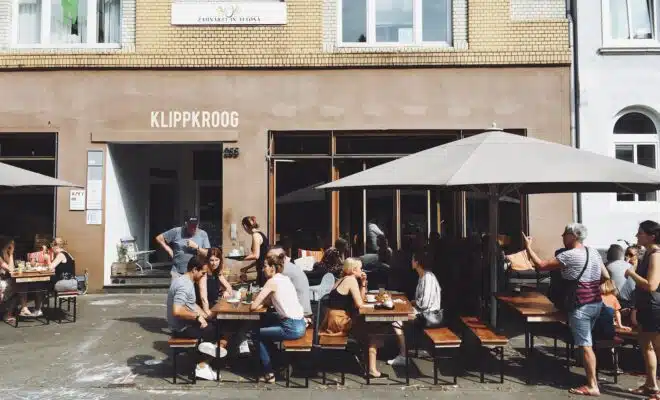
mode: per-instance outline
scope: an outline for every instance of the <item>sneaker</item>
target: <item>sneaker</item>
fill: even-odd
[[[43,313],[41,309],[34,311],[32,315],[34,317],[42,317],[43,315]]]
[[[241,355],[250,353],[249,345],[247,340],[245,340],[241,342],[239,346],[239,352]]]
[[[394,359],[388,360],[387,363],[388,364],[392,366],[405,366],[406,360],[405,356],[397,355]]]
[[[195,370],[195,376],[198,378],[207,380],[211,381],[216,380],[216,377],[220,378],[219,377],[219,373],[215,371],[207,364],[206,363],[203,367],[197,366]]]
[[[208,355],[212,357],[217,357],[217,353],[218,347],[217,345],[209,342],[203,342],[198,346],[198,350],[202,353]],[[225,348],[221,347],[220,348],[220,358],[224,358],[227,354],[227,350]]]

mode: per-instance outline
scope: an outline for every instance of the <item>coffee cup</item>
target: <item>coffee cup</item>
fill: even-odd
[[[376,296],[371,294],[367,294],[369,295],[366,295],[366,298],[367,302],[375,302],[376,300]]]
[[[389,308],[393,308],[394,306],[394,304],[392,300],[390,299],[388,299],[383,303],[385,307]]]

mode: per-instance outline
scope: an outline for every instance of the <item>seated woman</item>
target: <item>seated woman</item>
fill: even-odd
[[[335,277],[339,277],[341,273],[345,257],[348,244],[346,240],[338,238],[335,242],[333,247],[326,249],[321,260],[314,265],[313,270],[307,274],[310,280],[320,279],[327,273],[332,273]]]
[[[332,336],[346,336],[350,333],[359,339],[367,340],[369,344],[368,361],[368,373],[371,378],[386,378],[388,375],[377,370],[377,348],[382,346],[382,342],[368,335],[372,332],[379,333],[375,331],[367,331],[366,326],[356,318],[359,308],[363,306],[363,299],[366,293],[367,283],[366,275],[362,270],[362,262],[355,258],[347,258],[343,265],[343,278],[336,282],[329,295],[328,308],[323,322],[322,322],[319,335]],[[378,329],[378,324],[368,328]]]
[[[55,274],[51,277],[50,286],[51,291],[59,292],[78,291],[78,283],[75,277],[75,260],[63,247],[63,239],[57,238],[50,243],[50,249],[53,255],[53,259],[50,263],[49,267]],[[35,298],[35,310],[32,316],[37,317],[44,315],[41,309],[43,299],[42,295],[38,294]]]
[[[14,260],[15,246],[14,240],[9,240],[2,246],[2,250],[0,252],[1,263],[4,269],[11,271],[15,268]],[[18,296],[21,308],[19,315],[23,317],[41,316],[41,313],[36,313],[33,315],[28,308],[27,303],[28,301],[27,294],[21,292]],[[38,310],[41,305],[41,298],[37,297],[36,302],[35,301]],[[15,306],[13,303],[8,305],[12,311]],[[12,288],[15,290],[18,288]]]
[[[421,329],[441,326],[443,322],[443,311],[441,307],[441,288],[435,276],[430,270],[432,266],[431,260],[432,255],[424,251],[419,251],[413,254],[412,263],[412,269],[418,274],[419,278],[415,294],[415,300],[412,302],[416,317],[414,324],[415,328]],[[398,340],[400,353],[393,359],[388,361],[388,365],[399,366],[405,365],[405,359],[406,351],[403,325],[400,321],[392,324]]]
[[[222,250],[218,248],[210,248],[208,252],[206,259],[209,269],[209,273],[201,278],[196,287],[197,303],[206,315],[211,315],[211,309],[217,302],[221,295],[226,298],[233,296],[233,289],[222,273],[224,267],[222,262],[223,258]]]
[[[298,299],[296,291],[292,281],[281,273],[283,271],[286,257],[284,253],[270,254],[266,257],[263,273],[267,280],[263,288],[250,306],[251,310],[257,310],[268,301],[274,307],[279,320],[268,326],[261,327],[253,332],[253,337],[258,339],[259,347],[259,354],[264,372],[263,380],[267,383],[275,383],[275,378],[269,353],[268,346],[276,342],[301,338],[305,334],[306,326],[303,309]]]
[[[8,241],[0,252],[0,304],[3,304],[6,310],[5,315],[5,321],[10,324],[16,323],[14,314],[16,305],[16,300],[13,295],[11,273],[14,269],[13,248],[13,241]]]

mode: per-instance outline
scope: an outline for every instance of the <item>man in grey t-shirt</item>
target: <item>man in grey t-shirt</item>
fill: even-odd
[[[195,286],[208,272],[208,265],[196,257],[191,259],[186,266],[186,272],[173,280],[169,289],[167,299],[167,321],[174,337],[199,339],[201,342],[198,347],[199,352],[214,358],[220,350],[220,357],[226,356],[227,352],[223,347],[219,349],[215,343],[216,335],[216,328],[212,322],[213,315],[206,315],[196,303]],[[209,357],[202,357],[198,363],[195,372],[197,377],[208,380],[215,380],[218,372],[213,370],[207,362]]]
[[[310,298],[309,282],[307,276],[301,268],[293,263],[289,257],[286,257],[286,259],[282,274],[291,280],[295,288],[299,302],[303,308],[304,315],[309,317],[312,313]],[[284,249],[280,246],[275,245],[268,250],[267,254],[279,255],[285,253]]]
[[[171,273],[173,279],[185,273],[187,264],[193,256],[198,255],[205,257],[209,248],[211,247],[207,233],[198,227],[199,221],[197,217],[189,217],[185,219],[184,226],[173,228],[159,235],[155,239],[168,254],[173,261],[173,265]]]
[[[626,282],[625,271],[633,267],[632,265],[624,261],[624,250],[619,244],[612,244],[608,250],[607,255],[607,262],[606,267],[610,274],[612,280],[613,280],[617,290],[620,293]]]

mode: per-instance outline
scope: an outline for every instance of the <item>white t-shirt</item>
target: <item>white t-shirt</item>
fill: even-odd
[[[279,273],[276,273],[270,280],[275,285],[273,294],[272,295],[272,303],[279,316],[283,318],[299,320],[304,318],[304,313],[303,308],[300,303],[294,286],[290,278]]]

